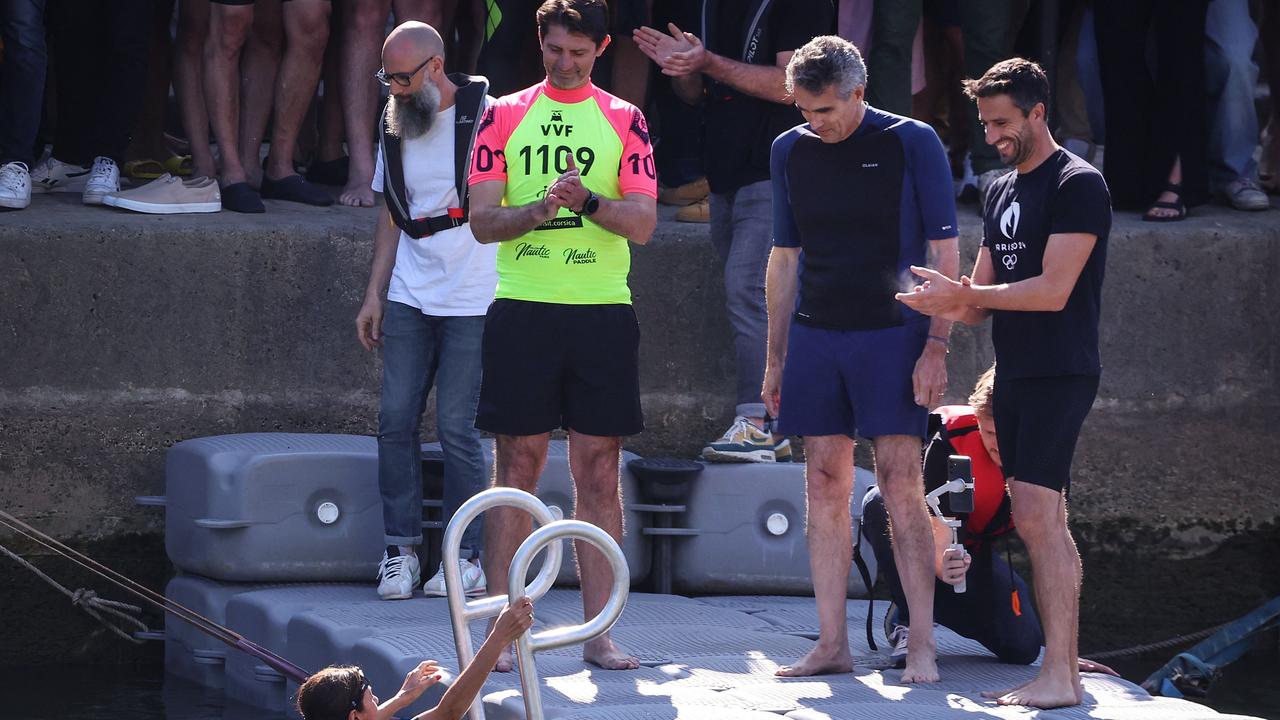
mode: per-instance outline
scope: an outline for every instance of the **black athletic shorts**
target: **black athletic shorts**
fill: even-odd
[[[475,427],[492,433],[519,436],[540,434],[560,427],[595,436],[616,437],[637,434],[643,430],[638,377],[639,327],[631,304],[571,305],[499,299],[492,303],[486,316],[482,346],[482,382]]]
[[[993,394],[993,413],[1004,476],[1059,491],[1069,488],[1072,459],[1083,423],[1090,411],[1098,390],[1099,376],[1085,375],[1008,379],[999,377],[998,365]]]

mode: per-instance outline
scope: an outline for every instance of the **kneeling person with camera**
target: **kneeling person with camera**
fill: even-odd
[[[948,458],[954,455],[969,457],[973,484],[971,503],[960,503],[958,495],[947,493],[939,500],[944,516],[954,517],[964,512],[959,534],[965,551],[952,548],[952,531],[939,517],[932,518],[935,574],[934,621],[984,646],[1003,662],[1026,665],[1035,661],[1045,640],[1028,585],[994,549],[995,539],[1015,529],[997,442],[992,407],[994,366],[979,378],[967,405],[943,406],[934,411],[937,427],[926,448],[923,473],[927,493],[949,481]],[[905,661],[909,619],[891,548],[888,515],[878,488],[873,487],[864,498],[861,535],[871,546],[894,603],[885,618],[885,634],[892,647],[891,658],[898,667]],[[1109,668],[1081,658],[1080,671],[1115,673]]]

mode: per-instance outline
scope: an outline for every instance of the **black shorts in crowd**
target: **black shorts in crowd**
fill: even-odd
[[[1003,472],[1006,479],[1014,479],[1059,491],[1069,488],[1072,459],[1083,423],[1090,411],[1098,389],[1099,377],[1095,375],[1074,375],[1022,378],[1001,378],[998,365],[993,392],[993,413]]]
[[[571,305],[500,299],[493,301],[486,316],[482,349],[483,377],[475,427],[498,434],[520,436],[540,434],[560,427],[593,436],[616,437],[637,434],[643,430],[639,391],[638,367],[639,327],[631,304]]]

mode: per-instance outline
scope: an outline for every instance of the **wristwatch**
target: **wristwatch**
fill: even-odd
[[[598,211],[600,204],[599,197],[592,191],[588,189],[588,197],[584,202],[581,210],[573,210],[578,216],[589,216]]]

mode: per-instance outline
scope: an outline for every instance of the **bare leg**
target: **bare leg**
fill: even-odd
[[[395,16],[395,22],[399,24],[411,20],[416,20],[430,24],[434,21],[439,22],[438,16],[439,12],[435,5],[436,0],[394,0],[392,5]]]
[[[475,74],[480,49],[483,41],[484,27],[488,15],[483,0],[460,0],[455,28],[458,39],[456,51],[453,53],[454,67],[463,72]]]
[[[285,4],[283,12],[286,41],[285,52],[275,84],[275,97],[271,143],[266,170],[267,177],[278,180],[294,174],[293,155],[301,124],[315,94],[328,36],[330,4],[325,0],[293,0]]]
[[[240,117],[240,136],[239,153],[240,163],[251,186],[257,188],[261,181],[261,150],[268,122],[272,115],[274,89],[276,85],[283,45],[282,14],[282,2],[278,0],[267,0],[257,4],[252,33],[245,48],[240,79],[243,107]]]
[[[506,595],[509,591],[508,574],[514,553],[531,532],[531,518],[525,511],[509,507],[496,507],[486,511],[487,515],[484,524],[484,551],[482,557],[489,595]],[[495,487],[510,487],[533,493],[546,462],[549,433],[529,436],[516,436],[500,435],[496,436]],[[514,666],[511,650],[506,648],[495,665],[495,671],[510,672]],[[493,620],[488,628],[492,630]]]
[[[452,4],[452,0],[417,0],[423,14],[422,21],[434,27],[441,35],[447,44],[449,39],[444,26],[446,11],[447,11],[446,4]]]
[[[377,83],[371,79],[380,64],[381,46],[391,0],[372,0],[345,4],[343,10],[350,13],[342,37],[341,92],[347,147],[349,157],[348,180],[338,200],[339,204],[351,206],[373,206],[373,196],[371,185],[374,169],[374,149],[375,115],[378,99]]]
[[[238,151],[240,103],[239,98],[239,69],[240,53],[251,30],[255,9],[253,5],[241,6],[211,4],[208,29],[204,47],[204,89],[205,101],[222,160],[222,182],[224,186],[247,181]]]
[[[999,704],[1052,708],[1074,705],[1082,702],[1082,690],[1079,683],[1078,638],[1079,593],[1082,574],[1079,554],[1067,526],[1065,502],[1061,492],[1028,483],[1009,479],[1015,525],[1028,550],[1031,559],[1036,600],[1045,631],[1045,657],[1039,673],[1031,682],[1002,693],[983,693],[989,697],[996,697]]]
[[[811,571],[820,626],[819,638],[815,647],[797,662],[776,670],[778,676],[799,677],[852,671],[853,662],[848,646],[846,604],[849,567],[852,560],[851,520],[849,507],[853,475],[853,439],[843,435],[805,437],[806,463],[806,527]]]
[[[317,121],[318,127],[315,160],[322,162],[337,160],[344,155],[343,140],[345,129],[342,113],[341,68],[341,48],[350,32],[344,25],[344,21],[349,19],[356,3],[348,2],[334,2],[331,9],[329,41],[325,48],[322,72],[324,90]]]
[[[933,635],[934,571],[933,554],[934,548],[932,531],[923,495],[923,483],[921,465],[921,439],[912,436],[891,435],[874,438],[877,482],[884,497],[890,515],[893,551],[910,617],[907,661],[901,677],[903,683],[931,683],[940,680],[937,668],[935,639]]]
[[[209,36],[210,14],[210,0],[180,0],[179,6],[177,34],[174,48],[174,87],[179,103],[184,130],[187,136],[193,163],[193,176],[217,177],[217,168],[213,157],[209,136],[209,117],[202,88],[202,78],[204,71],[204,59],[202,47],[205,38]]]
[[[619,470],[621,438],[593,436],[571,431],[569,445],[569,461],[575,489],[574,517],[602,528],[620,543],[623,531]],[[583,595],[584,621],[595,617],[608,602],[612,581],[612,569],[604,555],[592,545],[577,540],[575,547]],[[583,648],[583,660],[605,669],[634,669],[639,667],[638,659],[620,650],[607,633],[587,641]]]

